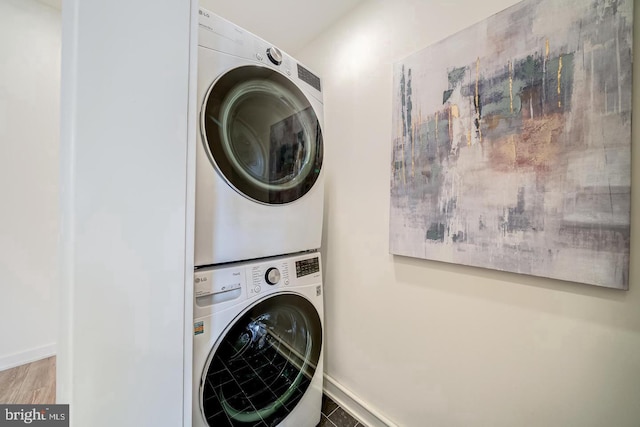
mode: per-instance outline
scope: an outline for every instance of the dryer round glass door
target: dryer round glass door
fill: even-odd
[[[312,188],[320,173],[323,157],[323,143],[319,120],[307,97],[288,78],[269,68],[254,66],[243,66],[227,72],[213,83],[205,98],[201,118],[202,139],[214,165],[231,186],[246,197],[265,204],[282,204],[292,202],[300,198]]]
[[[236,426],[275,426],[293,410],[309,387],[319,361],[322,342],[322,328],[319,316],[315,308],[307,299],[295,294],[278,294],[255,304],[234,321],[213,348],[204,370],[200,387],[200,400],[202,413],[208,425],[213,427]]]

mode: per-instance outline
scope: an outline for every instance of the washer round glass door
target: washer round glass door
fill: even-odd
[[[243,66],[231,70],[214,82],[206,95],[201,120],[203,142],[211,155],[211,159],[228,183],[241,194],[253,200],[267,204],[282,204],[296,201],[310,190],[320,174],[323,156],[322,134],[319,121],[313,108],[306,96],[287,78],[275,71],[265,67],[253,66]]]
[[[322,342],[322,328],[319,316],[314,306],[305,297],[286,293],[266,298],[249,309],[237,318],[214,347],[205,367],[200,388],[201,408],[208,425],[215,427],[259,426],[264,427],[277,425],[294,409],[308,388],[319,361]]]

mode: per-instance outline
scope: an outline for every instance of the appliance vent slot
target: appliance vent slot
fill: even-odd
[[[302,81],[304,81],[316,89],[321,92],[320,78],[299,64],[297,64],[298,76]]]

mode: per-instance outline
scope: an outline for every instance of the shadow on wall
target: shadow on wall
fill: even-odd
[[[329,229],[331,214],[331,203],[330,196],[332,193],[333,189],[331,180],[326,175],[326,169],[325,172],[324,184],[325,188],[324,195],[323,222],[321,246],[322,266],[322,274],[325,279],[327,276],[327,262],[328,258],[327,254],[327,250],[330,240],[328,231]]]
[[[328,233],[331,215],[331,207],[330,196],[333,190],[331,180],[327,177],[325,168],[325,179],[324,184],[325,188],[324,197],[323,224],[321,245],[322,245],[320,250],[322,259],[322,273],[323,281],[325,306],[324,327],[325,332],[331,328],[333,328],[331,316],[327,316],[327,307],[326,303],[327,299],[326,295],[327,287],[328,270],[329,272],[328,262],[329,258],[327,254],[327,249],[329,246],[329,233]],[[330,347],[329,340],[327,340],[325,335],[323,340],[324,366],[324,371],[328,373],[328,359],[326,356]]]

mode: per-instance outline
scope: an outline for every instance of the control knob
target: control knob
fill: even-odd
[[[280,281],[281,275],[278,269],[274,267],[267,269],[266,273],[265,274],[265,278],[266,282],[270,285],[275,285]]]
[[[267,49],[267,55],[270,60],[270,61],[276,65],[280,65],[282,62],[282,54],[280,50],[275,47],[271,47]]]

